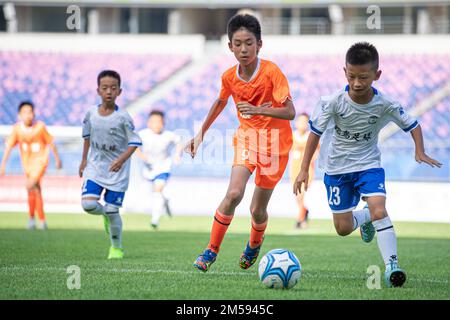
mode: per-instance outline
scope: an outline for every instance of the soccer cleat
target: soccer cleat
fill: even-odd
[[[30,218],[28,224],[27,228],[30,230],[34,230],[36,229],[36,225],[35,220]]]
[[[151,227],[154,228],[152,229],[156,231],[158,228],[158,224],[151,223]]]
[[[40,230],[47,230],[48,228],[46,221],[41,221],[39,227]]]
[[[247,269],[253,265],[257,260],[260,251],[261,245],[256,248],[251,249],[248,242],[246,248],[240,257],[239,266],[243,269]]]
[[[105,232],[106,232],[108,236],[110,233],[110,225],[109,218],[105,215],[103,215],[103,219]]]
[[[361,238],[364,242],[368,243],[372,241],[375,235],[375,229],[371,221],[361,225],[360,228],[360,232]]]
[[[199,255],[193,264],[193,266],[200,270],[204,272],[208,271],[212,263],[214,263],[217,257],[217,253],[214,252],[209,249],[206,249],[203,253]]]
[[[374,237],[376,232],[374,227],[371,221],[365,223],[360,226],[360,232],[361,238],[364,242],[368,243],[372,241]],[[369,209],[368,205],[367,203],[364,207],[364,209]]]
[[[110,247],[108,258],[109,260],[112,259],[122,259],[124,255],[124,252],[122,248],[120,248]]]
[[[395,261],[391,261],[389,265],[386,267],[385,276],[385,280],[387,287],[401,287],[406,281],[406,272],[399,268],[397,262]]]

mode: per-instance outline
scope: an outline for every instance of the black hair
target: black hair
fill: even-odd
[[[164,116],[165,116],[164,112],[159,110],[153,110],[149,113],[149,117],[154,116],[152,115],[157,115],[161,117],[164,121]]]
[[[377,49],[371,44],[367,42],[359,42],[352,45],[348,50],[346,54],[346,63],[353,65],[363,65],[369,63],[371,63],[374,70],[378,70],[379,64],[379,57]]]
[[[19,104],[18,108],[18,112],[20,112],[23,107],[29,105],[27,106],[31,106],[32,111],[34,111],[34,104],[30,101],[23,101]]]
[[[98,74],[97,81],[98,86],[100,86],[100,80],[105,77],[111,77],[117,79],[118,81],[119,89],[121,85],[121,78],[118,72],[117,72],[113,70],[103,70]]]
[[[229,21],[227,26],[227,30],[229,41],[231,42],[233,34],[241,28],[245,28],[256,36],[257,41],[261,41],[261,28],[260,24],[258,20],[255,16],[248,14],[235,14]]]

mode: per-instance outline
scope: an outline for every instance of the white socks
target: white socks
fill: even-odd
[[[119,213],[119,208],[118,208],[109,204],[105,205],[105,214],[108,219],[109,219],[110,225],[110,235],[111,245],[116,248],[122,248],[122,221],[121,217]]]
[[[391,221],[389,217],[385,217],[385,218],[371,222],[377,232],[377,238],[378,246],[386,266],[390,265],[390,261],[397,262],[397,241],[394,229]]]
[[[160,218],[164,213],[165,212],[165,208],[164,203],[165,203],[165,199],[162,193],[160,192],[153,192],[152,197],[152,219],[151,223],[154,225],[158,225]]]
[[[362,225],[367,222],[371,221],[370,212],[368,208],[363,208],[365,209],[354,211],[352,212],[353,216],[353,230],[355,230]]]

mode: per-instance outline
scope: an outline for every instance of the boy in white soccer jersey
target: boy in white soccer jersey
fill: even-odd
[[[137,147],[141,145],[141,140],[134,130],[133,120],[127,112],[120,109],[115,103],[116,98],[121,94],[121,81],[120,76],[117,72],[110,70],[104,70],[98,76],[97,81],[98,85],[97,92],[101,97],[102,103],[89,109],[83,121],[82,135],[84,142],[82,159],[79,169],[79,175],[84,178],[82,193],[82,207],[88,214],[103,215],[106,231],[109,235],[111,242],[108,259],[123,259],[122,236],[122,222],[119,212],[129,183],[130,163],[129,159]],[[105,205],[100,204],[98,200],[105,189],[104,197]]]
[[[142,130],[138,132],[143,144],[141,150],[137,148],[137,154],[144,162],[143,177],[153,183],[152,208],[152,217],[151,226],[155,229],[158,227],[160,218],[164,212],[171,216],[171,212],[168,204],[168,200],[164,195],[164,189],[171,172],[172,163],[179,164],[181,160],[181,153],[184,147],[180,144],[181,138],[173,132],[164,129],[164,114],[162,111],[154,110],[149,115],[147,123],[148,128]],[[176,151],[172,161],[171,151],[175,147]]]
[[[308,139],[300,171],[294,184],[294,194],[301,192],[302,183],[307,191],[309,165],[320,138],[324,134],[319,157],[319,163],[325,170],[324,182],[327,189],[328,202],[333,214],[335,229],[340,236],[347,236],[359,227],[363,242],[371,242],[376,232],[378,245],[386,267],[385,280],[388,287],[402,286],[406,280],[406,273],[399,268],[397,254],[397,241],[393,226],[386,210],[385,174],[380,162],[380,152],[377,146],[379,131],[391,120],[406,132],[410,132],[415,144],[415,160],[420,163],[424,162],[433,167],[441,167],[441,163],[427,156],[424,150],[423,138],[420,125],[404,111],[399,103],[383,95],[370,85],[380,78],[381,72],[378,68],[379,63],[378,52],[374,46],[365,42],[353,44],[347,52],[344,70],[348,83],[345,89],[326,97],[321,98],[309,122],[311,133]],[[367,202],[367,206],[362,210],[354,211],[361,198]],[[328,144],[326,136],[330,138]]]

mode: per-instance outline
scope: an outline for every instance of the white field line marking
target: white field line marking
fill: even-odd
[[[115,273],[150,273],[148,274],[157,273],[180,274],[188,275],[199,274],[200,271],[169,270],[157,269],[118,269],[114,268],[110,269],[104,268],[85,268],[81,267],[81,272]],[[66,268],[50,267],[45,267],[31,268],[20,266],[4,266],[0,268],[1,274],[10,271],[28,272],[33,271],[44,272],[48,271],[65,272]],[[302,273],[302,277],[311,278],[317,278],[357,280],[366,280],[366,277],[333,275],[323,274],[318,274]],[[233,272],[211,271],[204,274],[222,275],[227,276],[242,276],[255,277],[255,273],[241,272]],[[416,278],[415,280],[420,282],[433,283],[448,284],[450,281],[443,279],[421,278]]]

